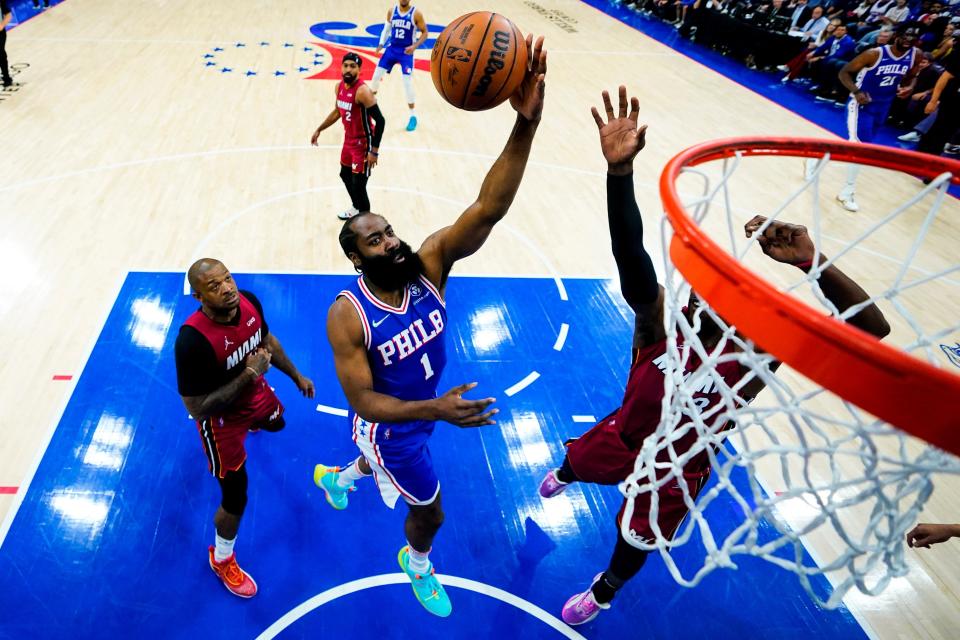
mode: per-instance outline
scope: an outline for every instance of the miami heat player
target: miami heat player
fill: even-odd
[[[543,498],[555,497],[575,481],[617,485],[631,473],[645,438],[654,432],[659,422],[664,388],[666,335],[663,318],[663,291],[643,243],[643,223],[634,195],[632,162],[645,143],[646,125],[638,127],[639,100],[634,96],[628,117],[626,87],[619,87],[619,114],[615,117],[608,92],[602,92],[607,119],[605,124],[595,107],[592,111],[600,133],[601,150],[608,163],[607,186],[608,223],[623,296],[636,315],[631,368],[622,405],[580,438],[571,443],[561,468],[549,471],[539,487]],[[618,589],[641,569],[647,555],[618,534],[618,538],[608,568],[596,577],[588,590],[570,597],[562,609],[562,618],[571,626],[588,622],[609,605]],[[774,221],[757,240],[765,254],[776,261],[809,271],[815,254],[814,245],[803,226]],[[825,295],[841,311],[868,299],[869,295],[833,265],[822,270],[818,281]],[[672,536],[687,513],[682,489],[669,483],[659,490],[658,530]],[[683,479],[691,496],[695,497],[711,473],[707,453],[693,458],[684,469]],[[871,304],[850,319],[850,323],[881,337],[890,331],[881,312]],[[649,521],[649,492],[645,502],[638,498],[629,529],[633,538],[649,540],[656,538]],[[707,314],[700,314],[701,329],[697,336],[709,352],[716,347],[723,333]],[[718,365],[718,373],[731,388],[745,373],[736,361]],[[722,400],[713,384],[693,394],[704,412]],[[741,388],[742,397],[749,402],[762,388],[762,382],[756,377]],[[757,215],[744,226],[747,238],[759,231],[766,219]],[[686,312],[691,319],[699,302],[693,294]],[[685,442],[681,438],[672,445],[679,456],[684,450]],[[700,363],[688,362],[688,369],[693,371]]]
[[[374,92],[359,78],[362,59],[357,53],[349,52],[344,55],[342,62],[342,81],[336,87],[335,107],[312,135],[311,144],[316,146],[320,134],[338,120],[342,121],[344,128],[344,138],[340,161],[341,167],[340,176],[351,198],[352,207],[337,216],[341,219],[348,219],[358,213],[370,211],[370,203],[366,187],[372,168],[378,163],[379,146],[383,135],[385,120],[376,102]]]
[[[215,545],[209,547],[209,564],[231,593],[248,599],[257,593],[257,586],[254,580],[238,566],[233,549],[240,521],[246,505],[248,481],[244,443],[249,430],[278,431],[284,427],[283,406],[263,377],[271,363],[291,378],[306,398],[315,396],[313,382],[300,374],[285,353],[278,339],[269,331],[260,302],[252,293],[238,290],[231,274],[220,261],[202,258],[191,266],[187,276],[194,296],[202,305],[181,326],[175,347],[178,388],[184,404],[197,423],[210,471],[221,485],[222,501],[214,517],[216,530]]]

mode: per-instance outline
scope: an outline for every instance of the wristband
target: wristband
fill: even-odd
[[[376,157],[378,157],[378,152],[372,150],[368,152]]]
[[[253,367],[247,366],[246,369],[251,370],[255,375],[255,377],[260,377],[261,373],[260,375]]]
[[[792,265],[806,272],[808,272],[813,265],[813,260],[808,260],[799,263],[795,263]]]

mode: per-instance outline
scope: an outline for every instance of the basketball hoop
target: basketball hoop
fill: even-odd
[[[960,185],[960,161],[872,145],[817,139],[743,138],[707,142],[683,151],[666,164],[659,186],[666,214],[663,229],[665,276],[664,320],[668,338],[663,411],[657,432],[645,440],[633,473],[620,487],[628,501],[622,526],[624,537],[641,549],[659,551],[677,582],[691,587],[716,567],[735,567],[734,555],[754,555],[795,572],[815,600],[834,608],[853,585],[866,594],[880,593],[892,578],[906,574],[902,539],[932,491],[931,474],[960,472],[960,445],[956,399],[960,397],[960,371],[944,360],[938,342],[960,331],[960,316],[947,326],[927,327],[920,309],[937,297],[923,298],[933,286],[960,286],[950,275],[960,272],[955,249],[931,268],[916,266],[921,246],[943,221],[938,218],[950,184]],[[855,163],[897,173],[882,185],[904,193],[904,203],[889,212],[864,211],[855,217],[821,206],[820,190],[832,162]],[[807,225],[819,253],[829,241],[828,260],[806,273],[794,268],[782,274],[762,259],[755,237],[746,240],[741,226],[755,214],[788,221]],[[787,198],[771,205],[735,206],[746,157],[813,158],[812,171]],[[874,298],[841,313],[826,298],[816,282],[824,269],[835,263],[846,270],[856,252],[883,262],[891,282],[864,286]],[[658,488],[681,478],[686,462],[706,453],[719,480],[698,498],[679,481],[690,515],[676,535],[657,531]],[[898,348],[843,321],[874,301],[897,320]],[[737,360],[749,379],[761,378],[767,387],[749,405],[715,372],[718,361]],[[720,537],[702,513],[717,496],[728,493],[744,512],[744,522]],[[898,261],[869,246],[893,223],[917,232]],[[668,552],[689,543],[697,530],[704,548],[704,559],[692,577],[685,577]],[[647,494],[655,540],[637,540],[627,531],[637,495]],[[696,337],[702,315],[706,313],[723,332],[718,346],[708,349]],[[693,391],[706,383],[721,387],[722,405],[705,408],[694,402]],[[810,564],[800,538],[822,540],[836,555]],[[750,495],[738,491],[729,473],[744,467],[751,476]],[[809,579],[823,574],[833,582],[833,595],[823,599]],[[683,314],[691,286],[702,302],[691,322]],[[703,180],[702,194],[682,197],[678,181]],[[765,491],[752,477],[760,469],[783,491]],[[770,182],[746,174],[746,192],[753,195]],[[825,232],[824,228],[852,229],[865,226],[841,241]],[[757,523],[773,520],[777,536],[765,541]],[[697,436],[693,448],[674,447],[689,430]],[[806,195],[812,196],[812,208],[793,212]],[[775,376],[768,367],[775,358],[785,365]],[[795,504],[809,506],[803,518],[796,517]],[[722,166],[715,177],[707,165],[718,160]],[[799,162],[783,168],[800,176]],[[917,177],[931,181],[921,189]]]

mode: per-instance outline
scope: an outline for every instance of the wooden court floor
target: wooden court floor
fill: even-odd
[[[222,258],[234,272],[349,273],[337,243],[337,213],[349,204],[337,174],[341,136],[337,126],[322,134],[319,148],[309,147],[310,134],[332,107],[333,81],[307,78],[328,69],[337,46],[309,32],[312,25],[340,21],[352,23],[339,32],[365,38],[367,25],[381,25],[387,3],[277,0],[141,3],[70,0],[10,31],[7,47],[12,62],[30,63],[18,77],[24,86],[0,105],[0,264],[5,275],[0,282],[0,435],[0,488],[26,484],[61,412],[125,275],[130,271],[182,271],[200,254]],[[739,135],[826,136],[821,128],[581,2],[570,0],[504,0],[496,5],[526,32],[545,35],[550,61],[545,112],[523,184],[509,216],[481,252],[457,268],[462,274],[603,277],[615,275],[606,224],[603,165],[589,108],[599,103],[599,91],[622,83],[641,98],[642,119],[649,123],[648,145],[636,162],[636,184],[642,211],[658,228],[661,208],[655,183],[665,162],[682,148],[707,139]],[[474,197],[484,175],[505,141],[514,117],[508,107],[475,114],[451,109],[434,91],[427,72],[416,71],[418,131],[407,134],[405,101],[398,75],[387,76],[378,98],[388,122],[379,163],[369,184],[373,209],[386,215],[411,246],[454,218]],[[960,560],[955,543],[910,552],[912,572],[876,599],[852,594],[845,602],[876,638],[952,638],[960,624]],[[759,168],[754,189],[742,190],[745,211],[800,181],[801,170]],[[860,178],[864,217],[901,198],[907,185],[866,171]],[[924,248],[932,267],[957,255],[959,205],[949,199],[947,220]],[[928,521],[960,521],[957,478],[942,477],[923,517]],[[418,2],[429,24],[441,25],[476,7],[467,1]],[[931,299],[929,313],[957,317],[959,296],[955,286]],[[899,239],[911,237],[910,218],[887,233],[880,248],[897,257]],[[834,235],[853,234],[864,220],[839,213],[829,221]],[[869,279],[875,262],[855,253],[845,265]],[[0,519],[18,504],[16,493],[0,494]],[[649,242],[659,261],[659,240]],[[826,181],[840,184],[838,172]]]

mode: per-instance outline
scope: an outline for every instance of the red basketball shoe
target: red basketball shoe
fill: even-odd
[[[214,546],[209,546],[209,563],[211,568],[222,581],[225,587],[234,595],[245,598],[253,597],[257,593],[258,587],[253,578],[239,567],[234,553],[221,562],[217,562],[214,557]]]

